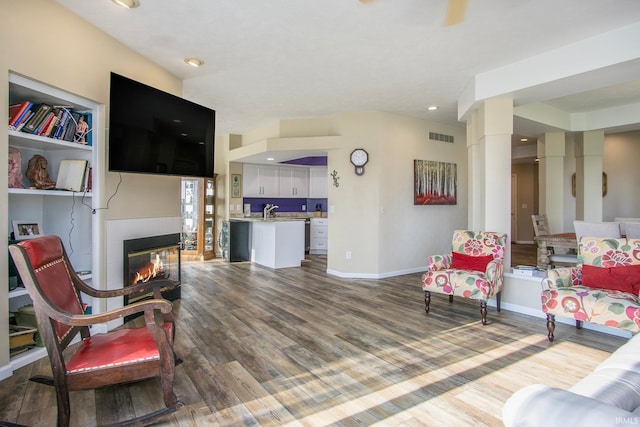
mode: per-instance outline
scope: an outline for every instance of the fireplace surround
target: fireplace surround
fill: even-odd
[[[173,290],[162,290],[162,296],[166,299],[172,301],[180,298],[181,294],[180,281],[181,277],[180,250],[180,232],[171,234],[161,235],[125,240],[123,242],[123,283],[124,287],[155,280],[166,279],[179,283]],[[142,293],[125,296],[124,305],[152,297],[152,293]]]

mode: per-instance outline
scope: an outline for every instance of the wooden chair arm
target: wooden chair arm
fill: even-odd
[[[164,314],[170,313],[172,309],[172,304],[165,300],[152,299],[142,301],[124,306],[104,313],[85,315],[76,315],[57,309],[53,310],[47,309],[48,315],[58,322],[76,327],[85,326],[90,326],[96,324],[103,323],[125,317],[133,314],[151,312],[157,310]]]
[[[74,283],[80,291],[92,297],[101,298],[106,298],[117,297],[142,293],[163,289],[174,289],[179,283],[179,282],[167,279],[163,279],[151,280],[145,283],[141,283],[131,286],[110,290],[100,290],[92,287],[87,284],[74,273],[72,273]]]

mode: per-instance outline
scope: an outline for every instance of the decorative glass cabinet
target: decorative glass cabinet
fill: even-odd
[[[183,178],[181,191],[182,217],[182,244],[181,259],[186,260],[207,260],[215,257],[215,210],[216,176],[212,178]]]

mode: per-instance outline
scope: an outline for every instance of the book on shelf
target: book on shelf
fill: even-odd
[[[70,113],[69,109],[65,108],[63,109],[62,110],[62,116],[60,122],[57,126],[54,133],[53,138],[58,139],[63,139],[64,133],[65,130],[70,117]]]
[[[542,270],[539,270],[536,266],[522,265],[518,265],[513,267],[512,271],[515,276],[526,277],[546,277],[546,273]]]
[[[92,190],[92,167],[89,165],[87,165],[85,176],[84,190],[87,192],[91,192]]]
[[[28,121],[23,128],[22,131],[28,133],[34,133],[39,127],[43,120],[45,120],[52,107],[47,104],[43,103],[34,108],[34,114]]]
[[[85,175],[87,170],[88,162],[85,160],[61,160],[56,184],[56,188],[78,192],[82,191],[85,187]]]
[[[17,124],[21,119],[29,110],[32,105],[31,101],[24,101],[17,103],[15,103],[9,106],[9,129],[14,131]]]
[[[49,112],[39,125],[35,131],[34,130],[33,134],[41,136],[44,136],[44,134],[48,128],[51,122],[55,117],[55,115],[53,112]]]
[[[28,120],[33,116],[34,112],[32,109],[29,109],[16,123],[14,131],[20,131]]]
[[[80,117],[80,114],[74,111],[70,112],[70,117],[67,123],[67,127],[64,131],[64,137],[60,138],[69,142],[73,142],[76,130],[76,125]]]
[[[43,127],[39,133],[39,135],[46,137],[52,137],[54,130],[57,126],[60,121],[62,114],[62,110],[59,108],[54,107],[54,108],[51,114],[52,116],[48,123]]]
[[[10,104],[8,122],[10,131],[19,131],[39,136],[57,139],[92,146],[92,113],[87,111],[74,111],[72,105],[50,105],[46,103],[36,103],[26,100]]]
[[[536,270],[537,267],[536,266],[524,265],[516,265],[518,266],[514,267],[515,269],[526,270]]]

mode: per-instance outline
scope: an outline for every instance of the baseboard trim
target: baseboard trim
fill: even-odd
[[[418,267],[409,269],[382,273],[381,274],[375,273],[345,273],[330,269],[326,270],[327,274],[342,278],[357,279],[380,279],[415,273],[426,272],[426,267]]]
[[[541,324],[541,330],[546,333],[546,314],[540,310],[514,304],[510,303],[501,302],[501,308],[509,311],[534,317],[545,320]],[[583,322],[582,329],[591,330],[625,338],[631,338],[632,333],[628,331],[616,328],[613,328],[587,322]],[[575,327],[575,320],[563,317],[556,316],[555,321],[557,322]],[[495,300],[489,300],[487,305],[495,308],[496,304]]]
[[[0,381],[8,378],[12,376],[13,372],[13,370],[10,364],[0,367]]]

